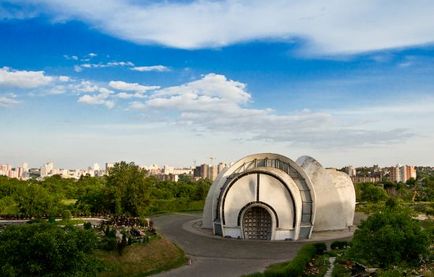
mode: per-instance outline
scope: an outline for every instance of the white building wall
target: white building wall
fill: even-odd
[[[316,216],[314,222],[314,231],[337,230],[346,228],[352,225],[354,217],[355,197],[354,187],[349,176],[348,178],[342,177],[341,172],[338,172],[334,169],[325,170],[321,164],[311,157],[305,156],[298,159],[297,161],[310,178],[313,184],[316,196]]]
[[[285,189],[279,180],[272,176],[261,174],[260,177],[259,201],[266,203],[272,207],[273,207],[277,214],[279,219],[279,228],[290,229],[294,229],[293,224],[295,215],[294,206],[295,205],[290,194],[289,194],[287,189]]]
[[[257,174],[250,174],[245,176],[244,176],[235,182],[229,190],[226,196],[224,203],[224,208],[225,226],[232,227],[237,227],[238,216],[241,209],[249,203],[256,201],[256,194]]]

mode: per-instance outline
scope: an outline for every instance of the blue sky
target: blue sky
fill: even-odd
[[[91,164],[123,160],[146,164],[192,165],[193,161],[206,162],[210,156],[223,161],[232,161],[254,152],[278,152],[294,159],[305,154],[315,157],[326,166],[407,164],[433,165],[434,161],[434,21],[432,17],[434,6],[430,1],[395,1],[393,6],[384,1],[349,1],[344,4],[333,1],[137,1],[116,0],[98,1],[16,1],[0,1],[0,117],[3,123],[0,147],[0,163],[19,164],[26,161],[35,167],[51,159],[61,167],[83,167]]]

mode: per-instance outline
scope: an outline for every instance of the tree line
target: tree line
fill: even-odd
[[[48,177],[41,181],[33,180],[23,181],[0,176],[0,215],[5,215],[35,218],[60,216],[65,210],[69,211],[74,215],[88,216],[93,215],[118,215],[122,214],[134,216],[142,216],[162,212],[168,212],[182,210],[196,210],[201,209],[211,183],[208,179],[195,180],[189,176],[185,175],[180,176],[178,182],[170,181],[161,181],[154,176],[150,176],[146,171],[133,163],[119,162],[109,169],[107,176],[98,177],[82,176],[79,180],[69,179],[64,179],[57,175]]]

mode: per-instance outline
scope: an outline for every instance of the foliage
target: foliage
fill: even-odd
[[[95,275],[99,268],[97,263],[91,254],[96,245],[96,237],[93,232],[84,230],[71,226],[63,228],[50,224],[23,224],[25,225],[9,226],[0,233],[0,266],[0,271],[6,276],[90,276]]]
[[[195,211],[202,210],[204,205],[204,200],[192,201],[187,198],[176,198],[168,200],[164,199],[159,199],[151,200],[149,211],[152,214],[171,212],[180,211]]]
[[[337,249],[343,249],[349,246],[349,243],[346,241],[334,241],[333,243],[332,241],[330,248],[334,250]]]
[[[120,162],[115,164],[108,172],[107,181],[106,199],[109,199],[109,212],[119,215],[122,214],[126,214],[134,216],[144,215],[149,204],[149,186],[145,179],[146,172],[133,163]]]
[[[344,265],[337,263],[339,264],[335,264],[335,265],[332,272],[332,277],[351,277],[351,273]]]
[[[120,162],[110,169],[108,176],[98,177],[82,176],[79,180],[69,179],[64,179],[59,176],[48,177],[41,181],[34,180],[22,181],[0,175],[0,215],[10,215],[29,218],[49,218],[62,217],[64,210],[69,210],[72,216],[111,214],[128,214],[132,216],[137,216],[165,212],[199,210],[203,208],[204,202],[211,183],[208,179],[193,180],[190,176],[184,175],[180,177],[178,182],[170,181],[162,181],[153,176],[148,176],[146,171],[132,163]]]
[[[382,187],[375,185],[371,183],[359,183],[361,184],[357,184],[357,198],[359,201],[363,201],[374,202],[374,203],[387,199],[387,195],[385,191]]]
[[[316,255],[316,248],[312,245],[308,244],[308,245],[303,246],[301,250],[298,252],[296,257],[289,263],[287,268],[286,271],[286,276],[296,277],[297,276],[301,276],[307,263]]]
[[[125,247],[121,256],[115,251],[96,251],[96,256],[105,263],[105,270],[98,275],[102,277],[123,276],[146,276],[171,269],[186,264],[186,258],[183,251],[173,243],[163,238],[157,238],[146,244],[133,244]]]
[[[319,255],[320,255],[324,254],[327,250],[327,245],[324,243],[315,243],[313,244],[316,249],[316,253]]]
[[[402,262],[416,264],[420,262],[428,254],[430,241],[427,233],[421,228],[420,223],[412,219],[408,211],[403,209],[391,201],[383,211],[379,211],[373,214],[359,226],[354,235],[350,251],[350,255],[357,260],[376,266],[386,267],[398,264]]]
[[[67,221],[71,219],[72,217],[71,212],[68,210],[64,210],[62,213],[62,219],[63,221]]]
[[[306,244],[300,249],[295,257],[291,261],[282,263],[274,264],[268,267],[263,273],[264,274],[259,273],[255,273],[251,275],[246,276],[256,276],[277,277],[284,276],[295,277],[302,276],[303,273],[306,266],[312,259],[315,255],[319,254],[318,250],[322,252],[323,246],[319,246],[320,244],[315,245],[313,244]]]

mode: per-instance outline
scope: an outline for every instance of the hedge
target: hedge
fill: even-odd
[[[335,241],[331,244],[330,248],[334,250],[339,249],[343,249],[348,247],[349,245],[350,244],[346,241]]]
[[[311,261],[314,256],[322,252],[325,247],[325,244],[319,243],[317,244],[308,244],[303,246],[298,252],[294,259],[289,262],[281,263],[273,265],[266,269],[262,276],[271,277],[278,277],[283,276],[296,277],[302,275],[307,264]],[[251,276],[260,276],[256,274]]]
[[[168,212],[189,211],[193,211],[202,210],[204,205],[204,201],[203,200],[195,201],[191,201],[190,199],[184,198],[176,198],[178,199],[162,200],[152,200],[151,203],[149,211],[150,214],[164,213]]]

